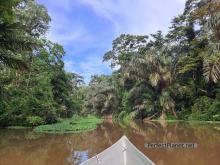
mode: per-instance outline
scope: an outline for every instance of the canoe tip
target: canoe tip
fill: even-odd
[[[129,139],[124,135],[120,138],[123,139]]]

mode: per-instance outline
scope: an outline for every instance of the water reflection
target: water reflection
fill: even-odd
[[[73,151],[73,154],[70,160],[69,158],[71,157],[68,158],[71,163],[74,164],[80,164],[80,163],[85,161],[89,159],[88,150],[84,150],[86,151]]]
[[[111,123],[103,123],[95,130],[87,133],[73,134],[38,134],[28,130],[0,130],[0,165],[60,165],[76,165],[102,151],[114,143],[124,134],[145,154],[158,165],[166,165],[179,164],[196,165],[194,164],[204,165],[208,164],[212,165],[216,165],[220,164],[220,131],[216,129],[220,126],[219,124],[195,123],[175,122],[177,123],[165,123],[151,122],[147,123],[137,122],[133,122],[128,126],[120,126],[119,124]],[[194,142],[198,144],[198,148],[194,149],[153,149],[145,148],[145,142]]]

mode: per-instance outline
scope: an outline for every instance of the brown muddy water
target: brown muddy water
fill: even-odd
[[[166,124],[167,123],[151,123],[145,124],[135,122],[137,123],[131,123],[130,126],[120,126],[119,124],[103,123],[95,130],[87,133],[71,134],[43,134],[35,133],[30,130],[0,130],[0,165],[78,165],[80,162],[84,161],[102,151],[118,140],[121,136],[126,135],[134,145],[158,165],[220,165],[220,124],[192,123],[179,122]],[[182,148],[174,149],[146,148],[145,144],[150,142],[154,143],[169,142],[175,142],[184,143],[188,142],[197,143],[197,148],[191,149]]]

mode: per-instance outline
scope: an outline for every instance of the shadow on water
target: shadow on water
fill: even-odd
[[[71,134],[43,134],[35,133],[29,130],[0,130],[0,165],[60,165],[76,165],[83,161],[84,161],[102,151],[116,142],[124,133],[131,141],[135,145],[154,162],[158,165],[166,165],[179,164],[196,165],[194,164],[204,165],[208,164],[213,165],[218,165],[220,161],[219,152],[220,154],[220,131],[215,128],[220,128],[220,124],[194,123],[179,122],[171,123],[162,123],[154,122],[144,123],[137,121],[138,122],[133,122],[128,126],[121,126],[115,123],[103,123],[95,130],[87,133]],[[168,149],[146,148],[144,144],[152,142],[190,142],[197,143],[197,148],[193,149]]]

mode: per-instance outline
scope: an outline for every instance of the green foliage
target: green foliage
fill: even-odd
[[[114,113],[117,112],[118,108],[118,93],[116,89],[115,88],[115,83],[111,76],[105,76],[101,75],[103,76],[93,76],[90,82],[90,87],[87,92],[84,102],[84,113],[89,114],[105,115],[109,115]]]
[[[118,119],[122,121],[125,116],[126,116],[127,112],[125,111],[121,111],[118,116]]]
[[[182,74],[190,72],[195,71],[197,70],[198,62],[199,64],[199,59],[198,57],[194,57],[189,55],[190,56],[184,56],[180,58],[178,62],[179,70],[179,74]]]
[[[187,120],[208,120],[219,121],[220,95],[220,32],[219,13],[220,2],[215,0],[205,1],[188,0],[183,13],[172,20],[172,25],[168,34],[164,36],[160,30],[149,39],[148,36],[121,35],[112,42],[112,49],[104,55],[103,61],[109,61],[115,69],[112,75],[94,75],[89,84],[82,86],[84,80],[79,74],[65,72],[63,58],[65,52],[62,46],[47,40],[45,35],[49,28],[49,24],[51,20],[46,8],[33,0],[0,0],[0,114],[0,126],[36,126],[42,124],[50,124],[58,122],[60,118],[70,118],[78,113],[82,114],[113,115],[127,122],[134,118],[143,119],[151,119],[166,116],[170,119],[176,118]],[[38,127],[35,130],[52,132],[61,131],[78,131],[95,128],[95,125],[72,124],[78,119],[74,118],[57,124]]]
[[[204,70],[203,74],[207,82],[212,82],[217,83],[220,78],[220,54],[219,52],[214,55],[209,56],[211,55],[204,55],[203,70]]]
[[[102,122],[102,120],[94,116],[90,116],[92,115],[86,117],[82,117],[76,116],[70,119],[66,119],[62,121],[59,123],[48,125],[47,125],[38,126],[33,130],[37,132],[54,133],[77,133],[81,132],[94,130],[97,126],[98,124]]]
[[[28,125],[34,127],[32,126],[42,125],[44,122],[43,118],[38,116],[29,116],[28,118],[27,116],[27,120],[26,118]]]
[[[168,122],[169,121],[173,121],[177,119],[172,115],[174,114],[168,114],[167,117]]]
[[[126,125],[131,125],[129,124],[133,121],[131,120],[134,120],[134,117],[131,112],[130,114],[123,115],[125,116],[123,117],[122,122]]]
[[[30,128],[31,127],[19,126],[10,126],[5,128],[10,129],[24,130],[23,129],[25,130]]]
[[[212,121],[220,121],[220,101],[215,101],[209,109],[209,111],[211,118]]]
[[[123,34],[121,35],[113,41],[112,48],[113,46],[112,50],[104,54],[103,61],[111,61],[111,67],[115,67],[115,66],[119,65],[122,67],[128,63],[126,62],[129,62],[132,56],[136,53],[147,45],[147,42],[148,36],[139,36],[127,35]]]
[[[123,112],[128,112],[128,113],[132,111],[131,107],[131,103],[129,102],[131,102],[129,98],[130,98],[130,96],[129,92],[126,92],[126,90],[123,94],[122,101],[121,105],[122,103],[122,112],[125,111]]]
[[[220,38],[220,26],[219,22],[220,14],[219,9],[220,5],[219,1],[197,1],[187,0],[184,12],[180,15],[172,20],[172,25],[167,35],[163,36],[161,31],[151,35],[150,41],[147,36],[122,35],[115,39],[112,44],[112,50],[106,53],[103,58],[104,61],[110,61],[112,66],[118,66],[117,72],[120,76],[120,85],[113,87],[120,92],[119,96],[120,106],[118,114],[120,119],[131,113],[137,118],[141,119],[146,118],[150,119],[159,117],[159,115],[168,116],[169,119],[173,119],[172,115],[179,119],[204,120],[218,120],[220,114],[217,110],[220,93],[219,91],[220,67],[219,56],[220,48],[219,44]],[[210,7],[213,10],[210,12]],[[198,22],[200,25],[198,28]]]
[[[210,121],[220,121],[220,114],[219,110],[220,106],[220,102],[216,100],[211,99],[205,96],[204,97],[198,98],[195,102],[195,103],[192,107],[192,113],[189,117],[190,120]]]
[[[46,8],[35,1],[29,0],[11,0],[7,1],[0,1],[1,6],[0,9],[0,83],[0,126],[11,126],[15,125],[20,126],[36,126],[44,123],[47,124],[57,122],[60,117],[70,117],[79,112],[83,104],[76,95],[79,89],[78,85],[82,83],[82,77],[73,73],[68,73],[64,71],[64,63],[62,59],[65,53],[63,47],[57,43],[53,43],[45,38],[45,33],[48,31],[50,19]]]

